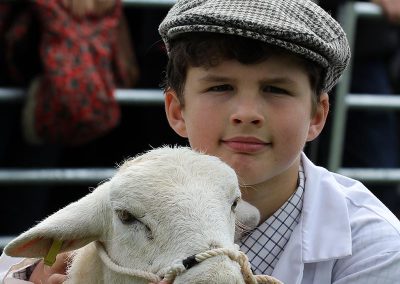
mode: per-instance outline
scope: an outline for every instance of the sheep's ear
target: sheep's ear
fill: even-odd
[[[18,257],[43,257],[47,255],[54,241],[63,241],[59,252],[73,250],[79,248],[101,237],[101,233],[105,224],[105,219],[108,213],[105,204],[108,191],[109,181],[101,185],[92,192],[76,202],[72,203],[48,217],[34,227],[23,233],[7,245],[4,250],[7,255]]]

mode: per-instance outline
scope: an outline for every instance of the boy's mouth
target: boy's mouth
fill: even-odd
[[[222,140],[222,144],[226,146],[235,152],[248,153],[255,153],[265,149],[267,146],[271,144],[263,141],[255,137],[232,137],[234,138],[224,139]]]

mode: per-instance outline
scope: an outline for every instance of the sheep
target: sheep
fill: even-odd
[[[93,191],[79,200],[66,206],[16,238],[5,249],[5,253],[11,256],[28,257],[43,257],[60,252],[74,250],[68,270],[68,284],[77,283],[141,283],[156,282],[162,279],[178,284],[185,283],[256,283],[255,277],[251,275],[243,276],[243,272],[250,270],[234,242],[235,216],[238,204],[246,213],[240,223],[258,223],[257,211],[249,210],[252,206],[241,201],[238,180],[234,170],[217,158],[200,153],[185,147],[169,147],[165,146],[151,150],[141,155],[126,161],[120,166],[112,178],[102,183]],[[268,277],[261,283],[281,283],[275,279]]]

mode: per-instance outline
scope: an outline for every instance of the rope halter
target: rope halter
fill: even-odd
[[[120,274],[123,274],[148,280],[149,282],[156,283],[160,282],[161,280],[168,284],[172,284],[177,276],[182,274],[187,270],[207,259],[221,255],[226,255],[232,260],[237,262],[240,265],[245,284],[281,284],[283,283],[273,277],[266,275],[253,275],[247,256],[242,252],[238,250],[225,248],[217,248],[191,256],[183,260],[175,262],[167,271],[163,279],[159,276],[151,272],[147,272],[142,270],[134,269],[121,266],[113,261],[106,252],[104,246],[97,240],[95,244],[97,251],[101,259],[106,266],[113,271]]]

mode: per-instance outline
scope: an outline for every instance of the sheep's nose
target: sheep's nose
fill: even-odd
[[[187,270],[175,279],[174,284],[197,284],[201,283],[216,284],[245,284],[241,270],[240,265],[236,262],[231,260],[228,256],[224,255],[218,255],[207,259],[196,265]]]

